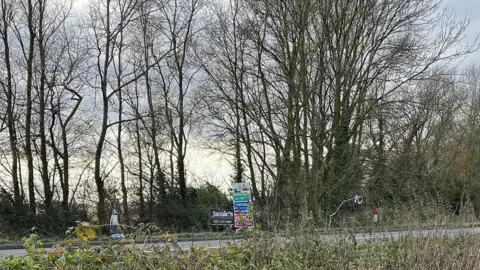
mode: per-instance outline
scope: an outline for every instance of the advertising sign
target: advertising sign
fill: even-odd
[[[253,218],[249,211],[249,206],[252,200],[251,195],[251,186],[247,183],[232,183],[232,190],[234,214],[234,220],[235,228],[240,228],[242,227],[249,228],[254,226]]]
[[[249,213],[248,207],[247,209],[243,208],[242,209],[238,208],[234,210],[235,215],[248,215]]]
[[[233,200],[238,202],[242,202],[246,201],[247,202],[251,200],[251,198],[250,194],[237,194],[236,196],[235,194]]]
[[[253,218],[249,215],[235,215],[235,227],[237,228],[244,227],[248,228],[249,227],[253,227]]]
[[[223,225],[227,226],[235,224],[234,223],[234,214],[232,211],[222,210],[212,210],[211,225],[214,226],[219,226]]]

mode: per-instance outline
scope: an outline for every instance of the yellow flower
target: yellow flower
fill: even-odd
[[[69,238],[66,242],[66,244],[69,248],[70,247],[73,245],[73,241],[70,239]]]

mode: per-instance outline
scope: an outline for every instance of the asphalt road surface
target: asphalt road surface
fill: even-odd
[[[448,236],[453,237],[468,234],[476,235],[480,234],[480,227],[476,228],[441,229],[411,230],[383,232],[367,233],[361,233],[355,234],[356,241],[360,242],[373,241],[385,239],[394,240],[403,237],[416,237],[439,236]],[[181,249],[187,251],[193,247],[218,248],[227,245],[236,245],[242,242],[241,238],[234,240],[213,240],[182,242],[177,243]],[[330,242],[339,241],[345,239],[352,239],[352,235],[338,234],[327,234],[318,236],[320,241]],[[25,249],[9,249],[7,250],[0,250],[0,257],[17,256],[22,256],[26,255]],[[166,246],[163,244],[136,244],[137,247],[144,250],[150,250],[155,247],[161,248]],[[47,248],[46,251],[52,250],[51,248]],[[92,246],[96,247],[100,248],[100,246]]]

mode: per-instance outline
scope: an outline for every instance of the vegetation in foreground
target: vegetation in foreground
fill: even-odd
[[[164,246],[153,246],[148,250],[142,250],[128,244],[129,240],[112,242],[102,250],[89,246],[89,240],[95,236],[91,227],[79,224],[72,235],[66,239],[63,246],[58,246],[48,251],[42,248],[38,236],[33,235],[25,240],[28,256],[0,259],[0,269],[196,269],[363,269],[472,269],[480,267],[480,237],[469,235],[457,237],[446,237],[404,238],[393,241],[388,239],[376,242],[358,242],[351,238],[338,239],[333,242],[323,242],[317,237],[298,237],[286,238],[249,232],[246,240],[238,246],[231,245],[216,249],[196,248],[186,251],[181,249],[174,236],[167,234],[162,235]],[[72,247],[72,237],[81,242],[78,248]]]

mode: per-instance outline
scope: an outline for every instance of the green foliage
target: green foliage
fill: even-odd
[[[187,188],[187,197],[184,201],[178,196],[172,196],[163,201],[156,202],[152,214],[151,220],[157,224],[162,228],[178,232],[187,230],[190,231],[206,231],[209,227],[209,219],[212,209],[232,209],[232,202],[228,199],[226,195],[213,185],[208,184],[197,188]]]
[[[472,269],[480,263],[480,259],[476,254],[480,248],[480,237],[468,235],[455,238],[448,237],[403,238],[392,241],[387,239],[376,242],[358,242],[345,238],[332,242],[321,242],[319,235],[304,237],[291,237],[287,242],[286,238],[254,233],[249,234],[249,238],[237,246],[231,245],[215,249],[195,248],[186,251],[182,250],[172,235],[166,233],[162,235],[163,245],[151,250],[141,250],[129,244],[129,240],[113,241],[102,249],[87,247],[76,249],[58,246],[48,251],[41,249],[38,236],[33,235],[26,239],[27,256],[23,257],[0,259],[0,269],[139,269],[230,269],[234,270],[243,269]]]
[[[176,194],[168,197],[162,201],[158,200],[154,202],[152,209],[144,220],[138,220],[138,222],[155,223],[163,229],[170,230],[177,232],[186,231],[192,232],[199,231],[205,231],[209,229],[209,219],[212,209],[228,209],[232,208],[232,202],[217,187],[207,184],[197,188],[191,187],[187,188],[187,197],[183,200]],[[30,214],[28,204],[23,204],[19,206],[15,206],[6,198],[0,197],[0,237],[3,233],[10,239],[14,238],[18,239],[33,232],[40,236],[52,238],[62,238],[68,227],[76,226],[76,222],[80,220],[91,220],[83,210],[78,206],[73,205],[68,212],[64,211],[59,203],[54,203],[53,210],[48,212],[40,211],[35,215]]]
[[[40,207],[38,211],[35,215],[31,214],[29,208],[28,204],[15,205],[6,197],[0,196],[0,235],[4,234],[8,234],[9,238],[23,237],[33,232],[42,236],[55,237],[62,237],[67,227],[74,226],[77,220],[89,220],[86,211],[82,210],[80,206],[76,205],[72,205],[68,211],[64,211],[59,202],[54,202],[51,210],[47,212]]]

